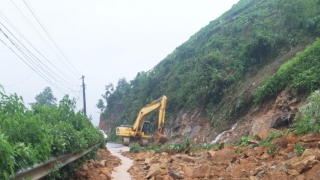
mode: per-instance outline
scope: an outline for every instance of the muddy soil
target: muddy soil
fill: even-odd
[[[130,168],[129,172],[134,179],[171,180],[175,179],[194,180],[207,180],[211,179],[228,180],[233,180],[237,179],[246,180],[271,180],[275,179],[280,180],[295,180],[320,179],[320,133],[316,133],[311,135],[301,136],[296,136],[291,133],[284,137],[280,137],[273,140],[269,144],[264,146],[258,143],[267,138],[271,132],[284,133],[286,132],[272,129],[260,132],[256,138],[248,142],[248,145],[225,145],[215,149],[207,150],[200,149],[194,150],[188,149],[189,154],[184,153],[174,154],[171,152],[155,153],[154,151],[135,153],[123,153],[128,157],[134,160],[133,166]]]
[[[116,156],[112,155],[108,149],[99,149],[97,153],[97,159],[93,160],[93,159],[86,161],[79,169],[79,171],[75,176],[74,180],[111,180],[112,178],[111,174],[114,169],[121,164],[121,159]]]

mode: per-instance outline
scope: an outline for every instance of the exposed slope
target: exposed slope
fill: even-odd
[[[216,134],[211,132],[209,122],[220,131],[224,130],[252,108],[253,100],[252,93],[262,82],[261,74],[259,81],[250,83],[253,87],[241,83],[250,81],[251,77],[261,73],[262,69],[267,69],[271,66],[279,65],[283,62],[281,56],[286,57],[287,52],[292,55],[314,40],[320,33],[320,4],[318,0],[295,0],[291,1],[281,0],[241,0],[234,7],[217,19],[213,21],[194,35],[186,42],[177,48],[162,61],[150,71],[138,73],[136,78],[128,83],[125,79],[120,79],[115,90],[106,89],[107,108],[101,115],[102,121],[107,121],[107,129],[112,130],[121,123],[132,123],[141,107],[164,94],[168,97],[167,116],[166,126],[170,127],[167,132],[172,132],[174,128],[181,128],[186,119],[192,124],[200,123],[194,131],[194,125],[190,127],[193,131],[189,130],[182,134],[188,135],[203,132],[207,135],[212,136]],[[265,75],[270,76],[273,71],[268,71]],[[251,93],[245,93],[249,89]]]

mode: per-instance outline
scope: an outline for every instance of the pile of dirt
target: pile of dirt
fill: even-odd
[[[76,177],[75,180],[110,180],[111,178],[111,173],[114,168],[115,167],[121,164],[121,162],[119,158],[115,156],[111,155],[111,153],[106,149],[99,149],[97,153],[97,159],[93,160],[94,159],[89,160],[83,164],[80,168],[79,172],[77,173],[75,177]]]
[[[296,179],[300,180],[307,179],[320,179],[320,133],[303,136],[296,136],[291,133],[289,135],[272,140],[270,146],[264,146],[257,144],[267,138],[271,131],[283,132],[276,130],[267,130],[259,133],[255,140],[250,141],[248,146],[222,146],[213,150],[200,150],[186,154],[177,154],[165,153],[157,154],[153,151],[136,153],[125,152],[124,155],[134,160],[134,165],[128,170],[134,179],[169,180],[178,179],[192,180],[197,179],[243,179],[258,180],[277,179],[281,180],[290,179]]]

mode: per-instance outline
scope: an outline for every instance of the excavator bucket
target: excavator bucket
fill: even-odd
[[[157,144],[159,143],[164,144],[167,140],[166,134],[165,136],[163,133],[162,133],[158,131],[155,133],[155,137],[154,141],[155,139],[154,144],[158,145]]]

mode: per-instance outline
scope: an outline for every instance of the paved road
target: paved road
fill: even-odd
[[[119,157],[121,161],[121,165],[117,167],[116,167],[112,173],[112,179],[117,180],[131,180],[130,174],[127,172],[130,167],[132,166],[133,162],[132,160],[128,158],[121,155],[121,152],[128,151],[129,151],[129,147],[121,145],[122,144],[109,143],[108,141],[107,145],[107,149],[111,152],[112,155]]]

